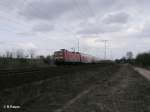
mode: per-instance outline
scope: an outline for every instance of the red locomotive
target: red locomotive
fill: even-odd
[[[78,52],[71,52],[67,50],[63,49],[62,49],[59,51],[54,52],[54,60],[56,64],[67,63],[94,63],[98,61],[98,59],[92,56]]]

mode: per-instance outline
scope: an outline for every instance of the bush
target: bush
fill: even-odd
[[[150,66],[150,53],[140,53],[142,54],[138,54],[136,58],[136,64],[144,66]]]

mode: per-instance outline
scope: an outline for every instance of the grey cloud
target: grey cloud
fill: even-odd
[[[85,35],[92,34],[98,34],[103,32],[103,30],[99,28],[95,27],[96,28],[90,27],[89,28],[85,28],[77,32],[77,34],[81,34]]]
[[[107,8],[111,7],[111,9],[113,5],[115,5],[118,0],[89,0],[89,3],[91,3],[91,6],[92,4],[94,9],[94,5],[96,9],[102,8],[100,9]]]
[[[142,31],[138,31],[141,27],[136,29],[136,26],[143,24],[145,20],[149,18],[149,4],[150,0],[91,0],[0,0],[0,8],[1,12],[5,13],[5,10],[10,11],[10,13],[6,12],[6,16],[9,15],[10,19],[17,21],[22,24],[26,24],[26,27],[16,24],[12,21],[8,22],[5,18],[0,20],[3,24],[1,25],[2,27],[7,26],[11,31],[5,31],[6,33],[1,32],[2,38],[6,41],[11,39],[17,43],[21,40],[21,43],[27,43],[24,41],[32,41],[38,46],[38,51],[42,51],[48,48],[51,43],[50,49],[51,48],[56,50],[63,47],[66,48],[72,47],[72,44],[66,44],[74,41],[74,35],[73,37],[74,32],[77,32],[77,36],[84,35],[88,35],[99,34],[110,37],[111,40],[115,40],[117,36],[117,38],[126,40],[133,41],[134,37],[138,37],[136,39],[141,42],[141,37],[148,37],[142,39],[148,40],[150,36],[150,25],[145,25]],[[46,39],[48,37],[42,34],[52,31],[49,34],[51,38],[48,42]],[[2,48],[10,48],[7,45],[11,47],[8,41]],[[84,20],[86,24],[79,25]],[[13,32],[22,32],[15,35]],[[115,44],[121,43],[118,40]],[[116,51],[115,55],[117,55],[118,50],[114,50]],[[128,49],[132,48],[131,44]],[[28,1],[23,5],[24,1]],[[15,28],[11,29],[13,28],[9,26],[14,26]],[[15,11],[12,14],[11,11]],[[141,12],[139,17],[139,11]],[[129,31],[128,28],[132,28]],[[27,44],[23,45],[27,47]],[[30,43],[28,46],[32,46]],[[48,53],[52,51],[48,50]],[[13,38],[7,38],[12,37],[13,34]],[[79,3],[75,3],[75,1]]]
[[[146,24],[142,30],[141,35],[141,36],[145,37],[149,37],[150,39],[150,24]]]
[[[107,33],[118,32],[124,29],[125,28],[127,27],[125,25],[115,24],[106,24],[100,23],[102,24],[92,25],[90,24],[86,26],[82,27],[83,28],[76,33],[80,34],[84,34],[82,35],[90,34],[94,34]]]
[[[108,3],[109,5],[112,4],[108,2],[112,1],[113,0],[106,0],[107,1],[106,3],[105,0],[102,0],[100,1],[102,2],[95,2],[98,0],[93,0],[96,1],[92,3],[91,1],[83,0],[79,1],[79,0],[45,0],[44,1],[38,0],[31,0],[33,1],[29,3],[18,13],[27,19],[30,20],[57,20],[61,18],[59,17],[69,17],[70,20],[73,21],[80,19],[86,19],[90,17],[94,17],[96,13],[97,14],[102,10],[97,10],[97,7],[102,7],[102,6],[107,4]],[[99,6],[97,6],[95,8],[95,4]],[[93,4],[90,4],[91,3]]]
[[[142,29],[137,30],[139,31],[134,31],[129,33],[123,34],[125,35],[121,35],[125,38],[135,38],[140,39],[144,38],[142,39],[150,38],[150,24],[144,24]],[[148,22],[147,21],[147,23],[148,23]]]
[[[123,24],[127,23],[129,16],[127,13],[123,12],[119,12],[119,13],[110,14],[105,18],[104,18],[103,22],[107,24],[111,24],[116,23]]]
[[[32,29],[33,31],[38,32],[48,32],[54,30],[54,26],[50,24],[40,23],[42,24],[35,25]]]
[[[17,9],[17,5],[22,1],[20,0],[0,0],[0,9],[2,10],[6,10],[6,11],[15,9],[16,7]]]
[[[28,37],[26,36],[35,36],[37,34],[33,32],[18,32],[20,33],[16,33],[16,35]]]
[[[72,1],[68,0],[60,0],[62,1],[57,0],[53,0],[49,1],[47,0],[43,1],[39,0],[37,1],[33,1],[26,6],[26,7],[19,13],[23,16],[28,19],[32,19],[45,20],[49,20],[58,18],[65,13],[69,11],[75,7],[75,5],[73,5]]]
[[[150,24],[145,24],[142,30],[138,32],[134,33],[128,36],[132,37],[130,36],[137,38],[150,38]]]
[[[23,43],[19,43],[17,44],[17,48],[21,49],[22,50],[26,50],[24,51],[28,50],[27,51],[33,50],[34,51],[38,48],[36,44],[32,42],[25,42]]]
[[[5,44],[5,42],[4,41],[0,41],[0,44]]]

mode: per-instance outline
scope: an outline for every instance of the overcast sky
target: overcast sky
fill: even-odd
[[[103,58],[104,54],[104,42],[101,40],[108,40],[107,45],[107,58],[119,58],[125,55],[127,51],[132,51],[135,55],[140,52],[149,51],[150,49],[150,0],[0,0],[0,52],[2,53],[6,51],[13,51],[17,49],[23,49],[26,51],[31,49],[35,50],[37,55],[40,54],[46,55],[51,54],[56,50],[63,48],[70,50],[74,47],[77,51],[78,39],[80,44],[80,51],[89,54]]]

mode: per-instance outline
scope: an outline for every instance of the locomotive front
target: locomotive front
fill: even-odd
[[[58,51],[54,52],[54,59],[55,63],[60,63],[64,62],[64,54],[63,50]]]

